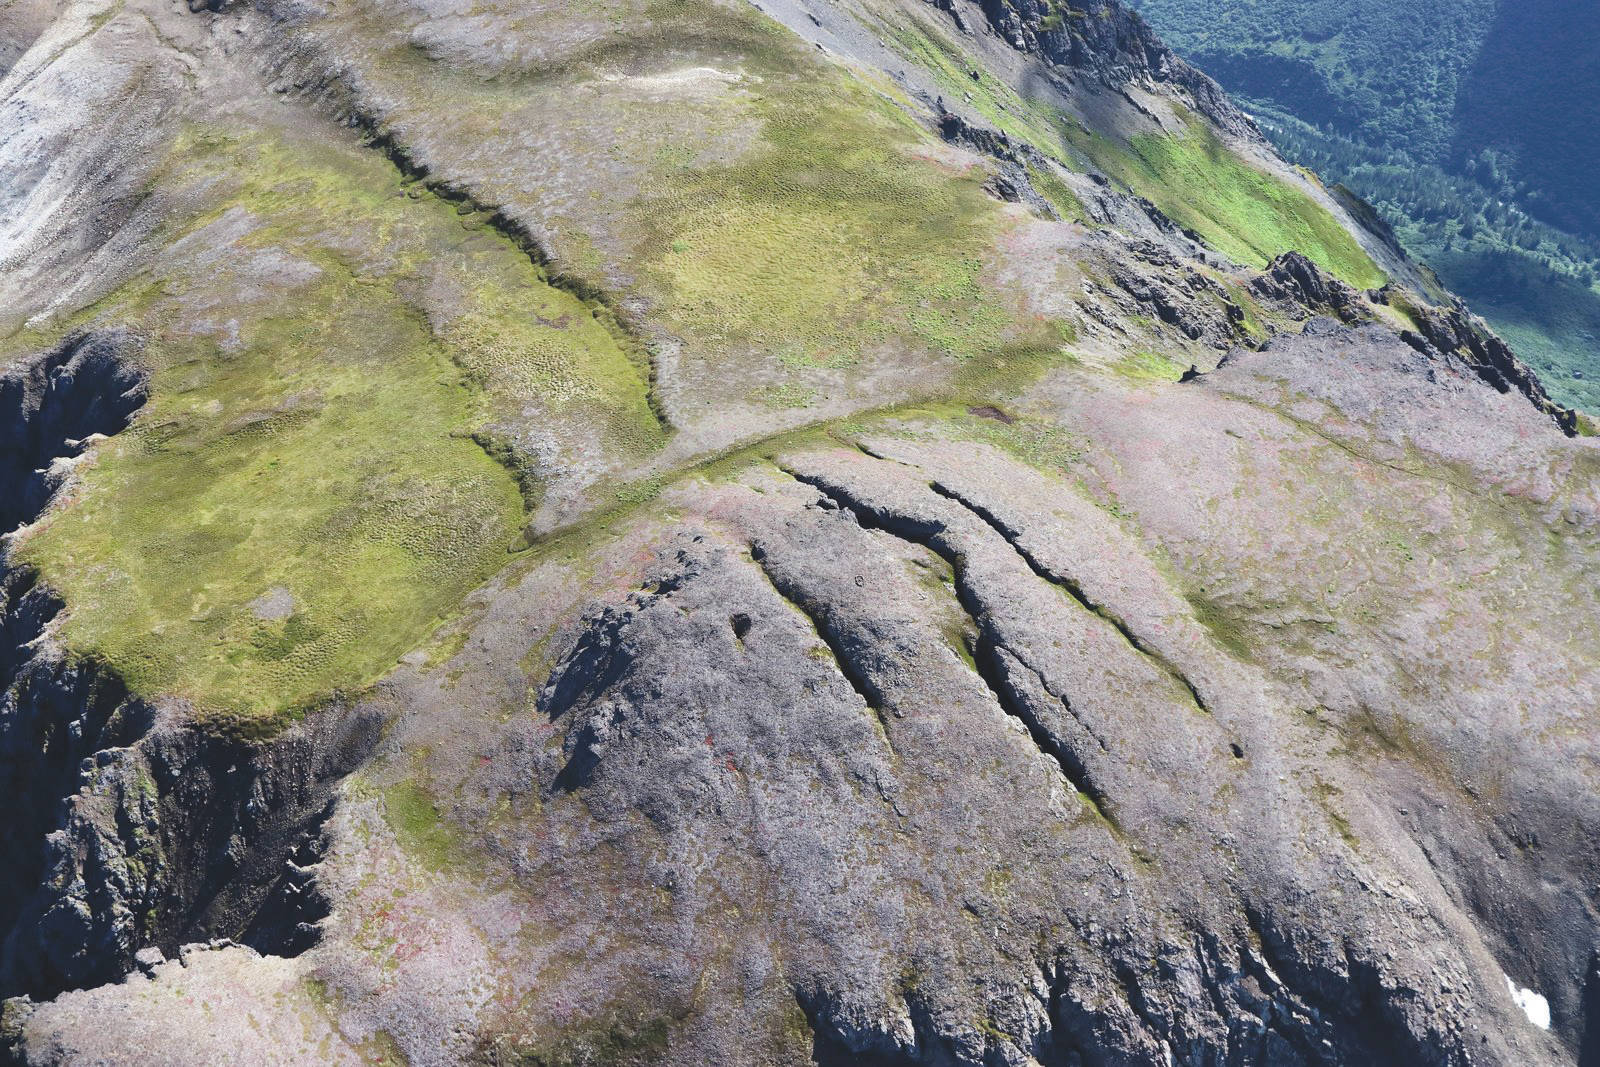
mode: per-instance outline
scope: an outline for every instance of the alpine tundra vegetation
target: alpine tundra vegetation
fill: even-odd
[[[21,1064],[283,1064],[1450,1065],[1600,1065],[1600,463],[1593,427],[1405,249],[1367,204],[1281,158],[1249,115],[1111,0],[0,0],[0,925],[0,1061]]]

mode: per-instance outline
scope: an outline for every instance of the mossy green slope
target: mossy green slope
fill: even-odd
[[[996,129],[1036,147],[1069,170],[1097,169],[1130,191],[1150,200],[1168,216],[1238,263],[1260,268],[1285,251],[1298,250],[1341,279],[1359,287],[1382,286],[1386,277],[1348,231],[1311,196],[1244,159],[1195,116],[1180,112],[1185,128],[1180,133],[1150,131],[1125,137],[1094,131],[1053,103],[1030,99],[984,70],[949,36],[926,19],[885,6],[880,12],[886,37],[905,58],[930,72],[950,98],[962,98]],[[1081,218],[1081,208],[1051,175],[1041,175],[1040,189],[1067,218]]]
[[[1199,234],[1207,243],[1238,262],[1260,269],[1284,251],[1297,250],[1337,277],[1359,288],[1380,287],[1387,279],[1350,233],[1312,197],[1251,164],[1227,147],[1209,127],[1191,116],[1186,116],[1184,133],[1136,134],[1125,142],[1092,134],[1075,125],[1066,126],[1069,140],[1111,177],[1152,202],[1177,223]]]
[[[512,474],[472,439],[494,413],[535,402],[556,415],[578,406],[624,448],[653,449],[661,436],[647,405],[643,373],[593,306],[550,284],[512,243],[401,176],[374,152],[198,132],[179,141],[165,178],[179,188],[221,188],[207,213],[175,234],[165,276],[130,285],[95,309],[103,317],[134,323],[150,337],[151,401],[130,429],[100,451],[73,498],[29,535],[20,553],[69,604],[65,635],[73,650],[101,657],[138,692],[186,696],[205,714],[243,718],[264,728],[295,705],[370,683],[423,638],[475,586],[505,563],[525,512]],[[423,286],[448,292],[424,310],[413,296]],[[226,303],[226,328],[203,312],[220,299]],[[252,290],[250,269],[279,273]],[[215,235],[223,225],[248,232],[229,240]]]

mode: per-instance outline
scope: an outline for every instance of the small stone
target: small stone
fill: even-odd
[[[137,969],[147,977],[153,978],[155,969],[166,962],[166,958],[160,948],[153,946],[148,946],[135,953],[134,960]]]

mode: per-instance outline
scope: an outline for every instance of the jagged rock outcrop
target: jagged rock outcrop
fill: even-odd
[[[1363,307],[1359,294],[1352,288],[1327,274],[1299,252],[1291,251],[1278,256],[1262,274],[1250,283],[1251,291],[1291,317],[1303,319],[1319,315],[1331,316],[1348,325],[1357,323],[1370,318],[1370,311]]]
[[[1110,281],[1133,302],[1123,308],[1128,315],[1150,315],[1186,339],[1223,352],[1245,340],[1245,311],[1222,285],[1152,242],[1132,244],[1131,256],[1112,263],[1109,268]]]
[[[38,516],[69,472],[72,460],[93,436],[118,433],[145,402],[148,385],[137,361],[139,340],[125,331],[113,330],[74,335],[52,350],[7,368],[0,376],[0,532],[8,532]]]
[[[1165,46],[1137,13],[1112,0],[1095,0],[1058,4],[1037,0],[983,0],[981,7],[990,24],[1001,37],[1018,50],[1035,53],[1057,66],[1092,77],[1108,88],[1119,91],[1130,82],[1167,82],[1182,89],[1209,120],[1233,135],[1260,137],[1253,122],[1237,108],[1213,80],[1190,66]]]
[[[313,881],[320,831],[339,781],[363,760],[375,744],[378,719],[332,709],[268,744],[220,739],[190,725],[149,723],[155,711],[135,705],[118,708],[131,737],[104,730],[89,735],[91,751],[65,780],[71,792],[49,804],[61,822],[44,839],[42,876],[25,886],[0,957],[0,982],[7,992],[40,995],[114,981],[135,968],[140,950],[153,947],[174,958],[182,944],[232,936],[266,951],[294,953],[314,942],[327,905]],[[71,712],[71,690],[44,699],[38,692],[20,693],[16,699],[42,711]],[[39,782],[33,795],[49,799],[51,783]],[[38,848],[38,830],[20,843]]]
[[[50,629],[63,604],[30,570],[9,562],[9,542],[0,551],[0,724],[0,789],[8,798],[8,817],[0,834],[0,928],[7,943],[32,919],[25,906],[45,872],[45,837],[60,824],[60,807],[77,786],[81,764],[102,749],[125,743],[148,727],[149,708],[128,698],[127,690],[94,663],[72,658],[51,639]],[[78,334],[57,347],[9,368],[0,379],[0,517],[7,533],[37,517],[72,470],[73,461],[92,437],[120,432],[145,398],[145,379],[136,361],[137,343],[124,332]],[[29,987],[14,975],[20,961],[8,945],[0,951],[0,987],[12,993]],[[68,936],[64,948],[70,954],[99,959],[97,941]],[[97,975],[116,975],[122,968],[97,962]],[[35,951],[28,964],[49,965]],[[40,929],[41,941],[51,941],[51,931]]]
[[[1531,369],[1515,355],[1504,341],[1492,332],[1482,320],[1459,306],[1440,308],[1419,306],[1414,314],[1421,334],[1406,333],[1411,343],[1431,346],[1439,351],[1459,356],[1475,369],[1483,379],[1502,391],[1515,389],[1541,410],[1545,412],[1569,435],[1576,432],[1576,414],[1552,401]]]

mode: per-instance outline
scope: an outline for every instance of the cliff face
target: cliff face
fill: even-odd
[[[0,201],[28,209],[6,230],[0,496],[8,529],[0,618],[0,790],[14,802],[0,836],[0,1045],[15,1063],[1583,1064],[1600,1041],[1594,714],[1600,698],[1600,466],[1591,440],[1507,348],[1461,306],[1430,304],[1414,265],[1343,200],[1277,159],[1246,118],[1121,7],[981,3],[345,6],[273,2],[185,11],[133,0],[0,21],[17,46],[0,89]],[[72,96],[85,118],[69,138],[52,103]]]

